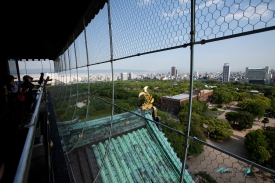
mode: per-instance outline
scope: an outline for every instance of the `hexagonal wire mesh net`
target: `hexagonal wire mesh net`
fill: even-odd
[[[75,118],[81,114],[83,118],[86,114],[71,107],[76,105],[79,99],[87,99],[87,94],[79,93],[77,86],[68,86],[68,76],[71,82],[72,73],[67,70],[82,68],[91,65],[111,61],[111,55],[110,48],[113,48],[113,55],[114,61],[130,57],[184,47],[190,45],[191,19],[191,1],[185,0],[170,1],[164,0],[138,0],[133,2],[129,1],[112,0],[110,3],[111,11],[111,26],[112,37],[109,33],[108,16],[108,10],[106,5],[91,22],[86,28],[86,36],[84,31],[76,37],[74,43],[69,46],[59,58],[60,62],[55,62],[54,67],[55,71],[58,75],[53,95],[55,99],[56,107],[61,118],[70,114],[69,126],[73,122]],[[197,0],[195,6],[195,43],[201,43],[221,40],[275,29],[275,4],[274,0],[255,0],[251,1],[245,0]],[[235,158],[212,148],[204,144],[204,152],[199,156],[188,159],[187,163],[189,167],[188,171],[194,174],[205,171],[209,174],[218,182],[240,182],[251,181],[259,182],[269,181],[270,175],[267,173],[254,174],[254,177],[246,175],[248,169],[255,171],[250,165]],[[78,145],[79,141],[74,139],[72,147],[65,147],[69,151]],[[80,135],[86,128],[83,122],[79,131]],[[202,178],[198,178],[198,183],[205,180]],[[84,26],[80,22],[78,29]],[[109,44],[111,38],[113,45]],[[79,81],[76,76],[76,82],[81,82]],[[88,116],[92,116],[91,112]],[[92,110],[93,104],[90,107]]]
[[[114,0],[110,2],[111,10],[111,25],[113,48],[113,55],[115,60],[171,49],[179,48],[190,42],[191,20],[191,1],[187,0],[170,1],[158,0],[139,0],[133,3],[129,1],[123,2]],[[195,6],[195,41],[214,41],[252,33],[270,30],[274,29],[275,23],[275,2],[272,0],[256,0],[252,1],[244,0],[197,0]],[[81,67],[110,61],[110,39],[108,23],[108,13],[106,4],[104,7],[86,28],[87,47],[88,53],[86,52],[84,31],[75,39],[76,49],[76,57],[78,60],[78,67]],[[69,69],[69,62],[68,54],[64,53],[61,57],[63,63],[59,65],[61,70]],[[71,68],[75,67],[74,60],[72,60]],[[72,52],[72,46],[71,44],[68,51]],[[80,22],[78,29],[84,26]],[[90,59],[87,63],[86,53]]]
[[[190,15],[189,11],[190,7],[190,3],[185,3],[181,1],[147,0],[139,0],[134,2],[130,1],[125,2],[119,1],[111,1],[111,8],[112,26],[114,49],[114,58],[116,59],[138,54],[140,54],[153,51],[178,46],[189,42],[190,38]]]
[[[246,0],[234,0],[236,1],[228,0],[206,0],[196,0],[196,40],[198,41],[203,39],[207,40],[246,32],[264,28],[274,26],[275,22],[274,5],[274,1],[270,0],[265,1],[259,0],[248,1]]]
[[[160,51],[182,47],[190,42],[191,20],[191,0],[168,1],[160,0],[140,0],[133,2],[129,1],[125,2],[113,0],[110,3],[111,11],[113,51],[114,60]],[[195,6],[195,41],[199,41],[203,40],[210,41],[229,38],[226,36],[232,36],[257,31],[264,31],[274,29],[275,23],[275,2],[271,0],[256,0],[252,1],[244,0],[197,0]],[[87,42],[89,61],[89,65],[110,61],[110,39],[108,23],[108,13],[106,5],[91,22],[86,28]],[[85,46],[84,31],[76,38],[78,61],[78,67],[86,66],[87,62],[84,56],[86,56]]]
[[[209,182],[211,178],[219,183],[229,182],[247,182],[251,183],[262,182],[272,182],[275,176],[263,169],[253,166],[255,163],[247,161],[246,162],[239,158],[234,157],[229,154],[231,153],[225,153],[217,149],[212,148],[209,144],[205,143],[203,144],[199,141],[193,142],[202,145],[204,150],[203,153],[196,157],[190,156],[188,157],[187,162],[188,172],[196,175],[195,182],[205,182],[206,179]]]

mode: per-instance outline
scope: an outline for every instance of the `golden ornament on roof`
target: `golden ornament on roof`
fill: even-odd
[[[139,97],[143,96],[145,99],[145,101],[140,108],[143,110],[150,110],[153,106],[154,99],[151,94],[150,95],[147,91],[148,86],[146,86],[143,88],[143,92],[141,92],[139,93]]]

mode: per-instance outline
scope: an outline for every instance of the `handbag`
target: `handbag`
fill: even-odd
[[[21,93],[20,92],[17,96],[17,99],[21,102],[25,101],[25,95]]]

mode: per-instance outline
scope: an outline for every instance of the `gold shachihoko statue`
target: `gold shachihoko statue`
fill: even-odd
[[[148,86],[146,86],[143,88],[143,92],[141,92],[139,93],[139,97],[144,96],[145,100],[145,101],[140,108],[143,110],[150,110],[153,106],[154,99],[151,94],[150,95],[147,91]]]

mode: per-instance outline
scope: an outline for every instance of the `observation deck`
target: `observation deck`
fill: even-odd
[[[274,181],[275,171],[189,135],[192,112],[192,97],[188,97],[189,103],[187,125],[185,132],[164,125],[153,120],[150,114],[134,111],[138,106],[133,97],[123,98],[128,103],[133,104],[126,107],[115,103],[115,99],[124,95],[115,91],[114,72],[114,63],[127,59],[179,49],[190,48],[190,57],[184,58],[185,54],[172,54],[182,60],[180,68],[186,66],[186,60],[190,59],[189,93],[193,93],[194,86],[193,81],[195,59],[197,45],[203,46],[221,41],[262,33],[275,30],[275,8],[274,0],[245,1],[201,0],[174,1],[156,0],[121,1],[117,0],[83,0],[81,1],[59,3],[48,1],[27,2],[17,1],[2,2],[2,6],[7,11],[1,11],[3,19],[2,23],[3,31],[1,44],[3,49],[1,57],[0,79],[12,74],[20,80],[19,61],[26,63],[30,60],[40,62],[43,70],[43,64],[45,60],[50,62],[51,74],[55,75],[54,84],[50,92],[44,91],[37,96],[34,109],[29,115],[28,124],[18,130],[15,146],[11,152],[17,156],[5,159],[4,181],[12,182],[40,182],[42,178],[38,176],[45,169],[43,180],[47,182],[120,182],[124,180],[131,182],[241,182],[269,182]],[[101,90],[106,96],[100,96],[97,88],[91,88],[91,71],[107,63],[111,74],[108,80],[112,83],[109,88],[105,87]],[[182,157],[177,157],[170,145],[174,139],[167,140],[163,133],[159,131],[156,125],[176,133],[182,142],[176,145],[184,148]],[[197,156],[187,156],[190,149],[189,143],[194,143],[203,147],[203,152]],[[37,163],[36,155],[38,149],[42,149],[44,162],[42,170],[33,165]],[[155,69],[156,65],[166,65],[154,60],[142,63],[144,68]],[[81,81],[78,74],[83,68],[87,68],[87,77]],[[75,107],[79,100],[88,102],[82,110]],[[14,131],[8,130],[2,139],[8,138]],[[68,121],[63,124],[55,121],[62,117]],[[81,116],[82,121],[77,121],[75,116]],[[108,117],[104,119],[101,115],[108,113]],[[5,118],[4,124],[8,124],[9,119]],[[97,114],[101,119],[93,120]],[[76,80],[71,78],[74,71]],[[217,49],[211,49],[212,53],[216,53]],[[75,85],[67,81],[76,81]],[[6,12],[12,12],[8,17]],[[260,43],[254,41],[254,46]],[[137,65],[131,64],[132,69]],[[220,64],[218,59],[215,64]],[[38,114],[43,111],[43,116]]]

